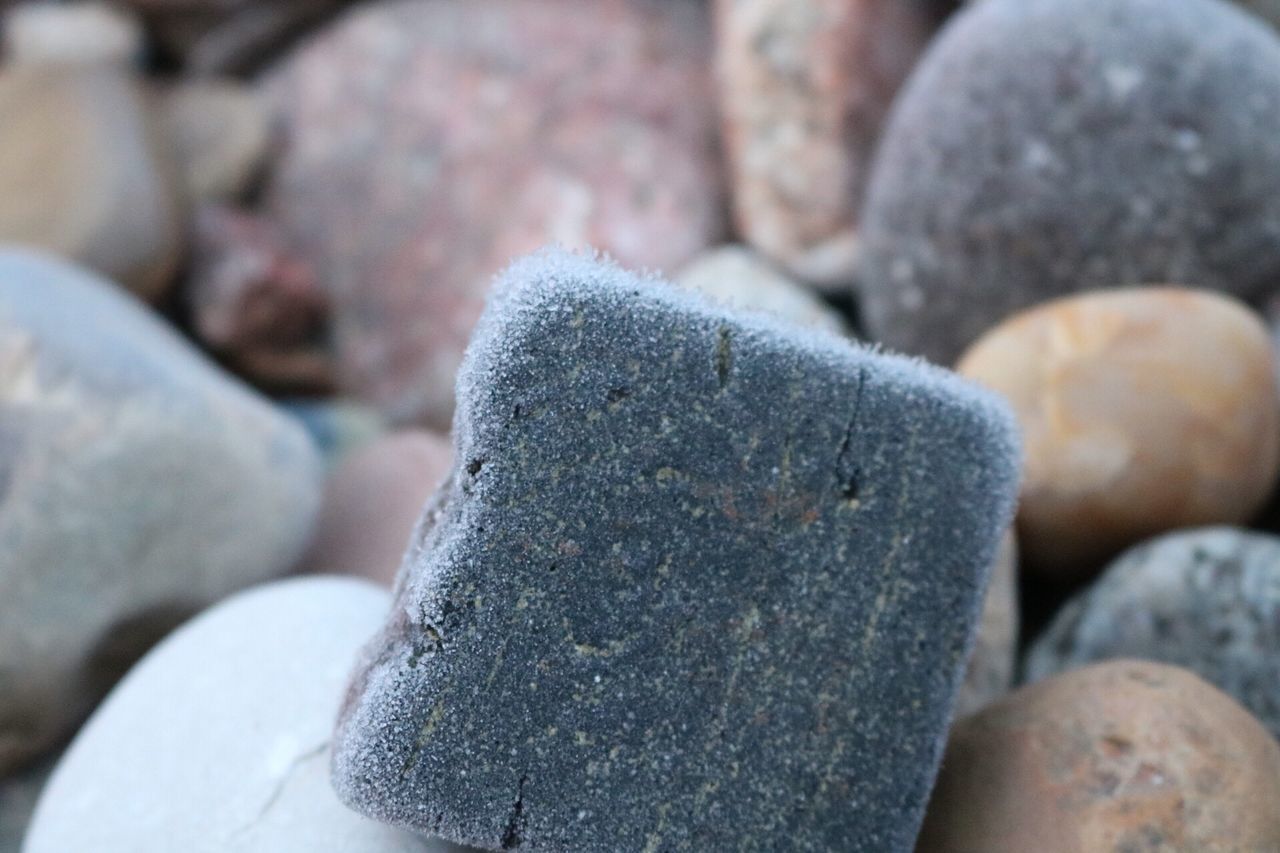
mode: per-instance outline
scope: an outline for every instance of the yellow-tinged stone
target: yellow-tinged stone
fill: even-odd
[[[1171,287],[1146,287],[1083,294],[1045,304],[1010,318],[979,339],[960,360],[957,371],[1004,394],[1012,402],[1024,432],[1025,466],[1018,525],[1027,569],[1067,581],[1085,576],[1120,549],[1156,533],[1185,526],[1247,522],[1271,492],[1280,458],[1280,409],[1270,343],[1264,324],[1245,306],[1221,294]]]

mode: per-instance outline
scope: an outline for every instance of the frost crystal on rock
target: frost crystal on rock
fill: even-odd
[[[472,342],[459,381],[455,472],[418,527],[388,625],[370,647],[350,687],[335,742],[334,781],[342,799],[366,814],[466,843],[496,849],[582,850],[911,849],[936,767],[995,549],[1012,513],[1019,450],[1009,414],[991,398],[950,373],[761,318],[740,316],[593,259],[546,251],[516,263],[502,278]]]

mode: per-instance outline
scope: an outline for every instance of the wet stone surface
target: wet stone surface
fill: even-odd
[[[728,313],[676,290],[583,258],[551,252],[519,262],[503,275],[460,374],[455,471],[420,524],[388,623],[354,676],[335,740],[335,786],[345,802],[374,817],[486,848],[553,850],[910,849],[930,789],[981,603],[986,573],[1012,510],[1018,451],[1009,414],[984,393],[947,373],[850,346],[834,337]]]

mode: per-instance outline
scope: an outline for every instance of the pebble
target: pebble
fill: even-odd
[[[955,717],[959,719],[974,713],[1009,692],[1013,685],[1019,624],[1019,612],[1017,592],[1018,548],[1015,534],[1010,530],[1002,540],[991,571],[974,646],[956,703]]]
[[[282,409],[302,424],[321,453],[327,469],[331,469],[350,453],[374,441],[386,433],[388,428],[383,418],[367,406],[342,398],[299,398],[283,401]]]
[[[166,293],[182,253],[186,217],[167,143],[154,120],[141,85],[131,70],[108,63],[19,65],[0,68],[0,242],[43,249],[89,267],[146,299],[156,301]]]
[[[394,583],[401,561],[425,505],[449,473],[454,459],[449,439],[417,429],[394,432],[348,454],[329,476],[316,533],[307,557],[302,562],[305,571],[316,573],[338,573],[362,576],[388,587]]]
[[[402,0],[361,4],[271,70],[263,86],[289,138],[267,189],[266,205],[335,298],[335,335],[342,388],[395,420],[446,430],[450,423],[456,370],[492,277],[510,258],[554,241],[572,249],[593,245],[631,266],[674,271],[715,241],[724,229],[709,62],[710,35],[703,4],[657,0],[489,0]]]
[[[369,815],[476,846],[586,851],[790,849],[906,850],[914,839],[946,734],[968,640],[981,608],[981,583],[1012,513],[1018,456],[1011,417],[995,398],[952,374],[751,315],[733,314],[590,258],[549,251],[517,262],[502,278],[461,371],[452,484],[433,501],[407,556],[389,621],[354,677],[334,741],[334,779],[340,798]]]
[[[31,818],[42,790],[54,767],[55,760],[50,757],[16,775],[10,775],[0,779],[0,853],[19,853]]]
[[[1234,698],[1280,738],[1280,538],[1224,526],[1172,533],[1133,548],[1117,559],[1097,581],[1070,601],[1029,650],[1025,669],[1028,680],[1036,681],[1087,663],[1115,658],[1140,658],[1186,667]]]
[[[1256,18],[1220,0],[995,0],[967,4],[931,45],[897,102],[875,159],[863,217],[862,305],[867,332],[885,345],[948,364],[984,330],[1019,309],[1080,290],[1163,282],[1227,291],[1251,299],[1280,278],[1280,37]]]
[[[194,202],[231,202],[243,198],[249,191],[265,165],[271,142],[270,116],[266,105],[256,90],[244,84],[226,80],[207,80],[181,83],[161,91],[158,100],[161,121],[175,147],[188,198]]]
[[[674,283],[699,292],[719,303],[735,309],[764,313],[801,326],[822,329],[838,335],[845,335],[849,332],[841,315],[805,287],[778,270],[752,249],[738,245],[727,245],[710,250],[700,255],[678,273]]]
[[[67,735],[135,658],[190,612],[247,585],[287,572],[305,547],[322,491],[318,456],[304,431],[264,400],[214,367],[135,299],[102,279],[62,262],[25,251],[0,251],[0,686],[0,776]]]
[[[106,63],[128,66],[138,63],[142,57],[145,45],[143,30],[136,16],[117,5],[89,0],[85,2],[48,3],[42,2],[24,2],[9,6],[0,16],[0,50],[6,65],[82,64],[91,66]]]
[[[1260,724],[1230,698],[1184,669],[1149,662],[1117,661],[1076,670],[1019,691],[955,726],[916,853],[1026,853],[1081,853],[1085,851],[1149,851],[1155,853],[1197,851],[1270,851],[1280,847],[1280,747]]]
[[[178,630],[134,667],[83,728],[59,762],[37,805],[23,853],[168,853],[172,851],[236,851],[242,853],[440,853],[456,850],[452,845],[428,841],[368,820],[341,806],[328,783],[329,744],[344,679],[361,646],[383,618],[389,602],[386,592],[356,579],[308,578],[284,581],[246,591],[205,612]]]
[[[1024,434],[1025,461],[1018,523],[1023,556],[1029,570],[1060,581],[1077,581],[1091,576],[1124,547],[1173,528],[1247,521],[1259,510],[1273,488],[1280,460],[1280,408],[1271,343],[1262,320],[1236,301],[1210,292],[1154,287],[1090,293],[1055,301],[1012,317],[982,337],[962,358],[957,370],[1007,396],[1017,414]]]
[[[799,278],[821,285],[849,285],[856,275],[858,243],[857,212],[863,198],[869,162],[893,98],[937,26],[937,15],[930,0],[716,0],[716,60],[724,137],[730,163],[735,219],[749,243]]]
[[[190,311],[194,333],[201,343],[233,371],[269,392],[290,395],[325,395],[335,391],[335,367],[327,340],[330,301],[314,269],[289,250],[278,228],[267,218],[237,207],[220,204],[204,204],[195,211],[191,258],[183,285],[185,301]]]

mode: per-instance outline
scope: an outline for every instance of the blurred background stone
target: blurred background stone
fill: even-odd
[[[728,245],[709,250],[699,255],[679,272],[673,281],[677,284],[698,291],[715,301],[742,310],[764,313],[798,325],[823,329],[839,335],[848,335],[847,327],[839,313],[803,286],[779,271],[752,249],[738,245]]]
[[[270,70],[263,85],[287,133],[286,145],[267,189],[267,208],[334,297],[335,338],[343,390],[374,404],[393,420],[448,428],[453,402],[453,376],[492,275],[511,258],[550,242],[608,250],[624,265],[671,271],[717,240],[724,226],[709,66],[710,32],[702,4],[653,0],[495,0],[491,2],[388,0],[359,6]]]
[[[191,262],[183,286],[196,338],[232,370],[260,387],[276,394],[331,394],[335,385],[335,370],[327,339],[330,301],[311,266],[289,253],[274,223],[256,214],[230,206],[207,203],[196,210]]]
[[[928,0],[716,0],[716,58],[724,137],[730,162],[735,219],[745,239],[796,277],[824,286],[848,286],[854,281],[858,251],[857,213],[863,199],[869,162],[893,98],[939,23],[939,10]]]
[[[13,243],[43,249],[87,266],[149,300],[156,301],[165,294],[180,261],[186,225],[181,188],[167,142],[151,114],[139,79],[129,69],[106,64],[24,65],[0,68],[0,243]]]
[[[1077,581],[1092,575],[1116,552],[1152,535],[1180,527],[1250,521],[1272,491],[1280,461],[1280,401],[1270,340],[1261,319],[1233,299],[1209,292],[1155,287],[1084,294],[1052,302],[1012,317],[982,337],[961,359],[958,371],[1003,394],[1012,404],[1023,428],[1025,467],[1018,521],[1021,547],[1028,570],[1059,580]]]
[[[360,575],[388,587],[392,586],[415,528],[429,499],[444,481],[453,463],[453,450],[448,438],[418,430],[394,432],[348,454],[329,476],[315,536],[306,557],[300,562],[304,572]]]
[[[991,572],[974,648],[956,702],[954,717],[959,719],[974,713],[1009,692],[1013,684],[1016,661],[1019,622],[1018,583],[1018,548],[1015,534],[1011,530],[1002,541]]]
[[[1016,692],[955,726],[916,849],[918,853],[1027,853],[1082,853],[1086,851],[1260,851],[1280,848],[1280,745],[1238,703],[1184,669],[1146,662],[1120,661],[1076,670]]]
[[[141,62],[144,52],[144,36],[139,19],[117,4],[90,0],[86,2],[32,2],[12,4],[0,14],[0,59],[9,65],[70,64],[95,65],[105,63],[131,65]]]
[[[859,290],[866,332],[888,346],[948,364],[986,328],[1025,307],[1078,290],[1168,282],[1260,298],[1280,277],[1280,36],[1253,16],[1219,0],[1076,0],[986,0],[965,5],[929,48],[898,100],[877,152],[862,218],[863,256]]]
[[[246,585],[286,573],[306,547],[321,496],[318,453],[299,425],[209,363],[140,303],[111,284],[70,265],[29,252],[0,252],[0,775],[14,769],[66,736],[138,655],[192,611]]]
[[[1064,607],[1050,627],[1029,650],[1026,665],[1027,680],[1036,681],[1085,664],[1115,658],[1139,658],[1183,666],[1233,697],[1280,739],[1280,538],[1223,527],[1172,533],[1131,549],[1115,561],[1099,579]]]
[[[233,82],[210,80],[172,85],[161,89],[157,97],[161,120],[175,151],[188,196],[194,202],[229,202],[244,198],[263,168],[269,152],[270,118],[265,105],[254,89]]]

